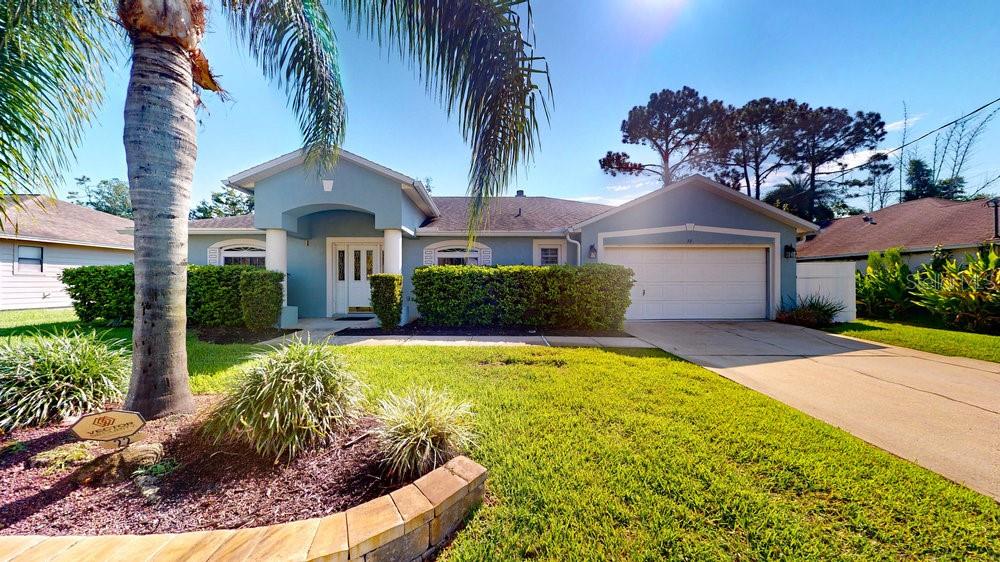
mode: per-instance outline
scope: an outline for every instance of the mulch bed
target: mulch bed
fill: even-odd
[[[629,334],[620,330],[587,330],[545,329],[518,327],[483,326],[465,327],[443,327],[423,325],[419,320],[384,332],[381,328],[349,328],[338,331],[335,335],[340,336],[376,336],[380,335],[401,336],[535,336],[539,335],[550,336],[612,337],[633,337]]]
[[[250,344],[254,344],[276,338],[296,331],[272,328],[261,331],[251,331],[244,327],[198,327],[196,333],[199,340],[217,344],[235,344],[239,343]]]
[[[18,430],[3,439],[15,439],[25,444],[28,450],[0,455],[0,535],[27,534],[63,535],[144,534],[255,527],[329,515],[381,496],[406,484],[386,480],[377,461],[374,439],[362,439],[349,447],[344,446],[364,434],[374,423],[370,418],[361,419],[356,426],[336,437],[330,445],[303,454],[288,464],[274,464],[253,454],[246,446],[232,445],[211,446],[191,431],[197,414],[171,417],[147,423],[145,442],[164,442],[165,457],[177,460],[181,466],[160,481],[160,503],[147,503],[131,480],[102,487],[84,487],[72,482],[72,468],[46,477],[43,468],[26,468],[25,461],[34,454],[73,441],[63,426]],[[199,412],[205,412],[217,398],[198,396]],[[95,454],[109,451],[94,445]]]

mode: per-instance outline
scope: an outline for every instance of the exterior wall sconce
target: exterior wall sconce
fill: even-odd
[[[792,245],[784,245],[784,258],[788,259],[792,259],[796,258],[797,252],[796,248]]]
[[[593,260],[596,260],[598,256],[596,246],[592,244],[593,245],[590,245],[588,253],[588,257]]]

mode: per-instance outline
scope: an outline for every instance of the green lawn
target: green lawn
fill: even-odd
[[[187,339],[188,367],[191,378],[192,389],[197,393],[219,392],[242,365],[255,353],[266,348],[249,345],[218,345],[200,341],[192,336]],[[0,311],[0,337],[7,336],[16,337],[38,332],[56,332],[80,327],[80,323],[71,309],[55,309],[51,310]],[[84,328],[96,330],[110,339],[131,339],[131,328],[109,328],[96,326]]]
[[[830,332],[873,341],[951,356],[965,357],[996,362],[1000,362],[1000,336],[995,336],[956,331],[925,324],[858,319],[854,322],[835,325],[828,329]]]
[[[426,348],[401,346],[344,348],[353,367],[364,380],[371,399],[416,384],[440,388],[474,405],[481,444],[470,455],[490,470],[488,500],[442,557],[448,561],[539,559],[549,560],[912,559],[1000,559],[1000,504],[873,447],[837,429],[696,366],[657,351],[544,348]],[[192,380],[199,389],[218,388],[249,350],[225,351],[235,346],[191,345]],[[214,373],[203,354],[227,354]]]

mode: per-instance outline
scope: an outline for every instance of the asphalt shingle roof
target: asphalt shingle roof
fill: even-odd
[[[205,219],[198,219],[189,221],[189,228],[194,229],[238,228],[254,228],[253,221],[253,214],[236,216]]]
[[[133,238],[131,234],[122,234],[117,230],[133,228],[133,224],[131,220],[98,211],[88,207],[82,206],[41,195],[20,195],[21,207],[10,201],[3,206],[8,217],[0,219],[2,226],[0,238],[22,238],[41,239],[80,245],[112,246],[127,249],[133,249]]]
[[[512,232],[522,231],[559,232],[569,227],[613,208],[605,205],[546,197],[526,197],[501,197],[491,200],[488,219],[483,230],[491,231]],[[428,220],[421,226],[422,230],[437,232],[464,232],[467,226],[470,197],[443,197],[433,198],[441,213],[440,217]],[[193,220],[189,222],[189,229],[253,228],[253,215]]]
[[[483,230],[492,231],[528,231],[557,232],[604,212],[612,208],[606,205],[545,197],[500,197],[492,200]],[[427,231],[450,232],[463,232],[467,226],[470,197],[433,197],[442,215],[425,223],[421,228]]]
[[[815,238],[797,244],[798,257],[820,257],[865,255],[870,251],[881,251],[894,247],[902,247],[906,249],[927,249],[937,246],[975,246],[994,237],[993,209],[987,207],[984,201],[961,202],[932,198],[926,198],[890,206],[868,214],[874,222],[866,222],[863,214],[834,220],[822,229]]]

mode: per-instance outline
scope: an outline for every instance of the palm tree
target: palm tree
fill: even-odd
[[[197,145],[195,112],[200,88],[224,94],[200,48],[209,12],[203,0],[5,0],[0,10],[0,166],[0,193],[13,194],[19,184],[42,181],[49,185],[72,154],[72,148],[101,98],[100,66],[109,63],[108,46],[118,37],[131,53],[131,72],[125,106],[124,144],[135,219],[135,298],[133,371],[125,406],[152,418],[193,409],[185,358],[187,221]],[[455,114],[472,151],[468,191],[474,202],[469,234],[478,226],[489,199],[504,192],[513,173],[534,151],[538,127],[537,113],[548,111],[538,78],[548,81],[545,60],[533,54],[529,0],[340,0],[341,12],[352,27],[409,58],[448,111]],[[345,132],[346,106],[340,79],[335,35],[321,0],[218,0],[232,30],[270,79],[286,92],[301,129],[308,162],[322,170],[333,165]]]

